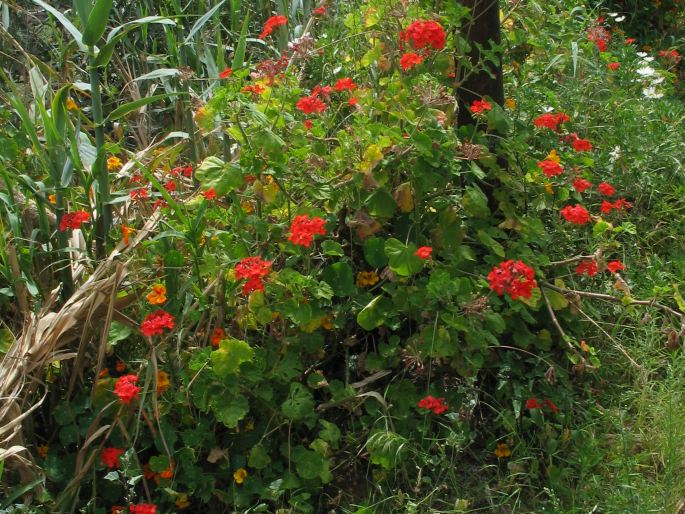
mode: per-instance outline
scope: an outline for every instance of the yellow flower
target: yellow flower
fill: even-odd
[[[56,199],[56,195],[54,194],[52,194],[48,196],[48,200],[51,204],[55,205],[57,200]]]
[[[555,149],[552,149],[549,153],[545,158],[546,160],[550,160],[554,162],[559,163],[561,162],[561,157],[560,157]]]
[[[75,111],[79,110],[79,108],[75,101],[70,97],[66,99],[66,109],[69,111]]]
[[[511,456],[511,451],[506,443],[499,443],[494,453],[499,458],[506,458]]]
[[[190,505],[187,494],[180,494],[176,500],[175,499],[175,504],[178,509],[183,510],[189,507]]]
[[[37,451],[39,456],[44,459],[47,456],[49,448],[47,444],[43,444],[45,445],[40,445],[37,447]]]
[[[550,183],[548,182],[544,184],[544,185],[546,193],[550,195],[553,194],[554,190],[553,189],[553,185]]]
[[[250,214],[254,213],[254,208],[253,204],[249,201],[243,201],[242,203],[241,201],[241,206],[242,210],[248,214]]]
[[[153,305],[160,305],[166,302],[167,298],[166,297],[167,288],[162,284],[154,284],[152,288],[153,290],[146,297],[149,303]]]
[[[516,109],[517,105],[517,101],[512,98],[507,98],[505,101],[505,107],[509,108],[508,109],[512,110]]]
[[[332,330],[334,327],[332,320],[330,316],[326,315],[321,320],[321,327],[325,329],[326,330]]]
[[[371,271],[367,272],[358,272],[356,279],[356,286],[362,288],[360,287],[372,286],[376,284],[379,280],[379,276],[377,275],[375,271]]]
[[[244,428],[244,431],[247,432],[254,430],[254,420],[250,419],[246,424]]]
[[[158,371],[157,376],[157,384],[156,388],[158,394],[162,394],[170,387],[170,383],[169,376],[165,371]]]
[[[115,171],[121,168],[122,164],[122,162],[119,158],[115,156],[112,156],[107,159],[107,169],[110,171]]]
[[[233,477],[236,483],[238,484],[242,484],[247,476],[248,476],[248,471],[243,468],[239,468],[233,473]]]

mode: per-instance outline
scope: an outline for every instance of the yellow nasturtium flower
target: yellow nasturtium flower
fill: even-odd
[[[236,483],[238,484],[242,484],[247,476],[248,476],[248,471],[243,468],[239,468],[233,473],[233,477]]]
[[[112,156],[107,159],[107,169],[110,171],[115,171],[121,168],[122,166],[122,162],[119,158],[115,156]]]

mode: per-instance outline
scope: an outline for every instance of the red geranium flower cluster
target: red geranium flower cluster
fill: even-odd
[[[230,78],[230,77],[232,74],[232,68],[230,67],[228,67],[218,74],[220,79],[225,79]]]
[[[400,59],[400,65],[405,71],[423,62],[423,57],[413,52],[409,52],[402,55]]]
[[[615,201],[611,202],[604,200],[601,205],[600,209],[603,214],[607,214],[614,210],[624,210],[628,209],[632,207],[633,204],[622,198],[620,198]]]
[[[605,182],[603,182],[598,185],[598,190],[602,195],[607,196],[612,196],[616,193],[616,189],[611,185]]]
[[[278,27],[283,26],[287,24],[287,17],[279,15],[275,15],[270,17],[266,22],[260,35],[259,34],[259,39],[264,39],[268,36],[272,34],[273,30]]]
[[[612,261],[607,264],[607,268],[610,272],[615,274],[619,271],[624,270],[625,268],[622,262],[618,260],[614,261]]]
[[[535,271],[523,262],[519,260],[517,261],[509,260],[500,263],[499,266],[494,267],[488,275],[488,279],[490,283],[490,289],[494,291],[497,295],[501,296],[506,292],[514,301],[520,297],[530,298],[532,289],[537,288],[538,285],[534,277]]]
[[[415,255],[422,259],[428,259],[430,256],[432,252],[433,248],[428,246],[421,246],[423,247],[419,247],[415,253]]]
[[[81,224],[90,220],[90,215],[87,211],[79,210],[72,213],[68,213],[63,215],[61,219],[59,228],[61,232],[71,229],[71,230],[80,228]]]
[[[581,138],[575,133],[571,133],[567,138],[567,140],[570,140],[574,149],[576,152],[591,151],[593,150],[592,144],[589,140]]]
[[[492,110],[492,104],[485,100],[474,100],[470,107],[470,111],[475,114]]]
[[[242,279],[247,279],[247,281],[243,286],[243,294],[246,295],[254,291],[265,291],[264,278],[270,271],[271,267],[271,261],[264,261],[260,256],[243,258],[240,263],[236,265],[235,270],[237,278]]]
[[[192,164],[190,164],[186,166],[179,166],[172,169],[171,168],[170,174],[173,176],[178,176],[181,174],[185,177],[189,178],[191,177],[193,172],[193,168]]]
[[[583,225],[591,221],[590,213],[580,204],[576,204],[575,206],[567,206],[561,209],[561,213],[564,218],[571,223],[579,225]]]
[[[663,50],[658,52],[659,57],[663,58],[675,64],[679,63],[682,59],[682,55],[676,50],[674,49],[669,51]]]
[[[146,188],[137,188],[139,189],[132,190],[130,193],[130,197],[132,200],[143,199],[147,198],[149,194]]]
[[[406,42],[410,42],[414,49],[420,50],[425,48],[428,52],[431,48],[434,50],[440,50],[444,48],[446,40],[446,34],[442,26],[438,23],[432,20],[419,20],[410,24],[405,31],[400,33],[400,39],[401,43]]]
[[[612,71],[616,71],[619,69],[620,65],[620,63],[618,62],[611,62],[607,64],[607,68]]]
[[[432,411],[434,414],[438,415],[443,413],[447,411],[449,406],[442,397],[436,398],[430,395],[418,401],[418,406],[419,408]]]
[[[353,80],[349,77],[345,77],[338,80],[333,88],[337,92],[341,92],[347,90],[351,91],[356,90],[357,86]]]
[[[590,278],[596,275],[598,271],[598,267],[597,263],[593,260],[587,260],[579,262],[575,269],[576,274],[580,275],[587,274]]]
[[[138,376],[133,374],[128,374],[120,377],[115,384],[114,392],[124,404],[130,404],[133,399],[138,399],[139,395],[140,387],[135,385],[138,379]]]
[[[119,468],[120,466],[118,458],[126,451],[123,449],[113,447],[109,447],[102,450],[101,459],[104,464],[110,469]]]
[[[314,93],[312,95],[305,97],[299,99],[296,104],[297,109],[308,115],[314,113],[320,113],[324,111],[327,107],[325,103]]]
[[[153,313],[147,315],[141,325],[141,332],[144,336],[149,337],[156,335],[162,335],[164,327],[170,330],[174,329],[174,316],[161,309],[159,309]]]
[[[558,413],[558,408],[551,400],[547,399],[540,401],[534,397],[526,400],[526,407],[528,410],[539,409],[543,409],[548,406],[554,414]]]
[[[562,112],[556,114],[546,113],[533,120],[534,125],[538,128],[547,128],[555,131],[559,131],[559,124],[570,121],[570,119],[567,115]]]
[[[543,174],[549,178],[562,174],[564,170],[562,166],[559,163],[549,159],[547,159],[537,163],[537,166],[542,170]]]
[[[595,27],[591,27],[588,31],[588,40],[594,42],[600,52],[605,52],[607,49],[608,43],[611,39],[611,35],[608,30],[602,27],[597,26]]]
[[[576,178],[573,182],[573,186],[579,193],[583,192],[591,187],[592,187],[592,183],[589,181],[585,179],[581,178]]]
[[[157,510],[156,505],[152,504],[140,504],[136,505],[130,505],[129,508],[130,514],[156,514]]]
[[[289,241],[293,242],[294,244],[306,247],[310,247],[316,234],[322,235],[326,235],[325,224],[325,220],[319,217],[310,218],[308,215],[297,215],[291,223]]]

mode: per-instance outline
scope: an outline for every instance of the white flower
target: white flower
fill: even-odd
[[[642,60],[642,61],[647,63],[652,62],[656,59],[655,58],[651,56],[647,57],[644,57]]]
[[[638,74],[644,77],[648,77],[652,76],[656,73],[655,69],[647,65],[645,65],[640,68],[636,70]]]
[[[656,87],[652,85],[643,89],[643,95],[647,98],[656,99],[661,98],[665,95],[664,94],[656,91]]]
[[[621,22],[625,20],[626,18],[626,16],[620,16],[615,19],[616,22]]]
[[[636,55],[640,57],[646,57],[648,54],[645,52],[637,52]]]
[[[609,155],[611,160],[614,161],[620,159],[621,155],[621,151],[620,146],[616,146],[613,150]]]

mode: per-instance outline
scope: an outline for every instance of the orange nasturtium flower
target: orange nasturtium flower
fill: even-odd
[[[55,205],[57,200],[55,194],[51,194],[48,196],[48,200],[50,204]]]
[[[152,291],[146,297],[149,303],[153,305],[160,305],[166,302],[167,298],[166,296],[167,288],[162,284],[154,284],[152,287]]]
[[[157,384],[156,388],[158,394],[163,394],[170,386],[170,381],[168,373],[164,371],[158,371],[157,376]]]
[[[498,443],[497,449],[494,451],[495,455],[499,458],[506,458],[511,456],[511,451],[506,443]]]
[[[127,245],[129,244],[130,236],[131,234],[135,232],[136,231],[132,228],[123,224],[122,223],[121,228],[124,244]]]
[[[45,445],[39,445],[37,448],[38,455],[42,458],[46,458],[47,457],[49,448],[47,444],[43,444]]]
[[[243,468],[239,468],[233,473],[233,477],[236,483],[238,484],[242,484],[247,476],[248,476],[248,471]]]
[[[66,101],[66,107],[67,111],[75,111],[79,110],[79,108],[77,104],[74,100],[73,98],[69,97]]]
[[[218,347],[220,343],[225,337],[225,332],[223,328],[219,327],[218,327],[213,330],[210,340],[212,346],[214,347]]]
[[[188,495],[186,494],[180,494],[175,501],[175,504],[178,509],[183,510],[187,508],[191,505],[190,501],[188,499]]]
[[[115,171],[121,168],[122,166],[122,162],[119,158],[115,156],[112,156],[107,159],[107,169],[110,171]]]

